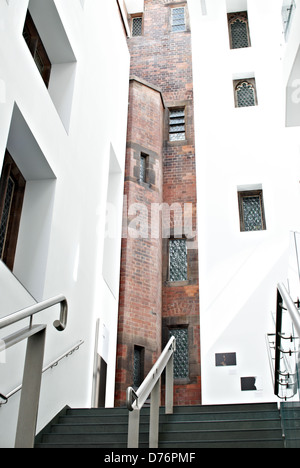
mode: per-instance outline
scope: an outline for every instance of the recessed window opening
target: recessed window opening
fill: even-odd
[[[69,130],[75,82],[77,61],[63,23],[58,9],[54,0],[40,1],[42,0],[30,0],[29,3],[23,31],[23,36],[30,51],[36,65],[46,85],[50,96],[57,112],[66,130]]]
[[[23,202],[26,182],[20,170],[7,150],[6,152],[0,182],[0,257],[10,270],[13,270],[16,249],[19,229]]]
[[[254,78],[249,79],[235,80],[234,79],[234,83],[235,107],[252,107],[257,105],[256,83]]]
[[[189,348],[188,331],[188,327],[181,327],[179,328],[173,328],[169,329],[169,335],[170,339],[173,335],[176,339],[176,350],[174,354],[174,379],[189,379]]]
[[[186,31],[185,9],[184,7],[180,7],[178,8],[172,8],[172,32],[179,32]]]
[[[228,23],[229,29],[230,45],[231,49],[247,48],[251,46],[249,29],[248,16],[247,11],[242,12],[228,14]]]
[[[139,346],[134,346],[134,356],[133,377],[133,385],[135,389],[139,388],[142,383],[144,379],[144,348]]]
[[[180,108],[176,109],[170,109],[169,112],[169,140],[172,141],[183,141],[186,139],[185,124],[185,109],[183,108]]]
[[[242,232],[253,231],[259,231],[266,230],[266,224],[265,220],[263,198],[263,194],[262,190],[255,190],[253,191],[244,191],[238,193],[239,204],[240,220],[240,228]]]
[[[188,277],[187,258],[187,244],[186,239],[169,239],[169,282],[187,281]]]
[[[23,31],[23,36],[25,40],[33,58],[36,65],[41,75],[47,88],[49,85],[50,76],[51,70],[51,63],[43,43],[40,37],[31,15],[28,10]]]
[[[12,227],[5,228],[5,219],[3,222],[3,209],[1,210],[2,226],[2,232],[5,232],[4,250],[2,246],[2,261],[10,268],[14,275],[37,300],[42,300],[44,291],[44,284],[48,259],[48,253],[52,221],[56,181],[55,176],[47,160],[19,109],[16,104],[13,111],[11,123],[7,141],[7,150],[2,168],[0,205],[4,200],[9,208],[6,208]],[[10,177],[15,183],[11,201],[7,190],[5,180],[10,181]]]
[[[147,172],[148,174],[148,166],[149,156],[145,154],[141,153],[140,160],[140,182],[147,183],[148,181]]]
[[[139,16],[137,17],[133,17],[132,20],[132,35],[133,37],[142,36],[143,16]]]

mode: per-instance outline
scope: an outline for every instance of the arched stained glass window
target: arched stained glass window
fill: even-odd
[[[230,45],[231,49],[246,48],[251,46],[250,41],[248,18],[247,12],[241,12],[237,13],[232,13],[228,15],[228,20],[230,40]]]
[[[244,22],[239,19],[235,20],[231,25],[232,49],[241,48],[245,48],[249,46],[248,38],[247,23]]]
[[[253,82],[252,84],[253,79],[252,78],[251,82],[247,80],[239,81],[235,88],[236,100],[236,107],[248,107],[255,106],[256,104],[256,95],[255,86]]]

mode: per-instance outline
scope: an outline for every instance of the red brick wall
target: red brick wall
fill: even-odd
[[[148,203],[162,201],[168,204],[179,203],[184,213],[184,203],[192,203],[192,230],[196,232],[196,182],[192,60],[187,2],[176,2],[168,3],[163,0],[145,0],[143,36],[130,38],[128,42],[131,58],[131,74],[150,83],[161,90],[166,109],[163,122],[156,120],[155,113],[149,106],[148,97],[155,92],[137,83],[131,87],[128,135],[125,192],[128,196],[128,205],[131,201],[144,200]],[[189,378],[184,382],[176,382],[175,391],[175,405],[201,404],[199,301],[198,266],[198,251],[192,241],[198,241],[195,235],[188,245],[188,280],[181,283],[169,283],[168,278],[168,239],[138,242],[127,239],[123,241],[123,251],[121,277],[120,322],[118,360],[119,379],[123,379],[122,395],[118,394],[119,384],[117,379],[117,401],[123,401],[125,386],[131,385],[129,372],[125,370],[132,361],[130,350],[136,337],[142,335],[145,342],[150,343],[147,362],[154,361],[160,349],[159,342],[165,345],[172,327],[188,327],[189,347]],[[155,152],[159,153],[157,145],[160,138],[163,145],[161,156],[161,169],[157,166],[157,192],[145,195],[134,181],[135,175],[134,144],[148,146]],[[186,117],[186,140],[182,142],[169,142],[168,122],[169,118],[168,108],[184,106]],[[147,328],[143,308],[138,321],[134,325],[141,302],[141,292],[149,280],[148,273],[151,264],[154,269],[147,299],[154,293],[151,304],[157,315],[152,317],[147,315],[148,323]],[[173,6],[186,6],[187,31],[183,32],[171,32],[171,10]],[[134,277],[133,272],[136,267],[133,253],[138,250],[149,253],[148,264]],[[174,229],[174,217],[171,211],[171,237]],[[161,129],[155,126],[161,123]],[[152,341],[156,335],[157,342]]]
[[[133,384],[134,345],[139,346],[145,349],[145,375],[148,373],[161,352],[162,300],[162,286],[161,282],[162,270],[162,241],[160,236],[156,239],[151,239],[150,225],[150,216],[152,203],[162,203],[162,183],[163,105],[161,94],[157,91],[135,80],[131,80],[130,86],[127,146],[125,178],[125,193],[127,204],[124,215],[125,222],[122,246],[118,339],[116,385],[116,405],[124,405],[126,398],[126,389]],[[147,170],[147,183],[140,182],[140,153],[148,154],[149,166]],[[138,217],[142,225],[149,226],[149,231],[141,230],[135,221]],[[136,225],[137,229],[134,235],[138,238],[132,237],[131,227]],[[138,207],[136,203],[142,204],[140,211]]]

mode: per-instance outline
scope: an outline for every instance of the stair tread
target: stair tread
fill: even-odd
[[[172,415],[164,414],[165,408],[160,408],[160,438],[159,447],[165,448],[180,447],[253,447],[283,447],[283,440],[279,413],[276,403],[259,403],[255,404],[175,407]],[[126,408],[93,409],[81,408],[69,408],[60,414],[39,436],[36,448],[101,448],[122,448],[127,446],[128,412]],[[140,447],[148,447],[149,427],[149,408],[142,409],[140,423]]]

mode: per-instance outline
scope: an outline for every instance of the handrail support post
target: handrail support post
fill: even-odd
[[[149,448],[158,448],[159,428],[159,418],[160,396],[160,378],[156,384],[151,393],[150,419],[149,436]]]
[[[173,414],[174,398],[174,354],[172,354],[166,367],[166,384],[165,395],[166,393],[165,400],[165,413],[168,414]]]
[[[36,433],[36,429],[42,373],[44,355],[46,332],[46,325],[42,330],[28,338],[24,369],[22,389],[17,428],[15,444],[15,448],[33,448]]]
[[[140,415],[140,411],[139,409],[135,409],[129,413],[128,430],[128,443],[127,447],[130,448],[139,448],[139,435]]]

